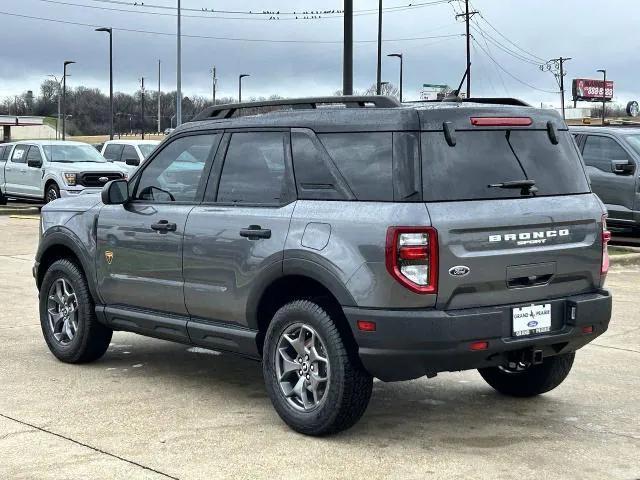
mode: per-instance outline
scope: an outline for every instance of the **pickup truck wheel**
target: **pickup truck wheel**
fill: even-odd
[[[519,366],[515,368],[499,367],[491,367],[478,370],[485,381],[496,390],[503,394],[516,397],[530,397],[551,391],[562,383],[568,375],[574,362],[575,353],[570,353],[545,358],[541,364],[525,367]]]
[[[54,183],[51,183],[47,188],[45,194],[45,199],[46,203],[49,203],[59,198],[60,198],[60,191],[58,186]]]
[[[0,205],[6,205],[7,203],[7,199],[5,195],[0,190]]]
[[[284,422],[294,430],[307,435],[324,435],[348,429],[356,423],[365,412],[371,395],[373,381],[371,375],[366,372],[353,352],[349,352],[333,320],[323,308],[309,300],[296,300],[285,305],[277,311],[267,331],[263,354],[263,372],[267,390],[275,409]]]
[[[51,352],[60,360],[67,363],[86,363],[99,359],[106,351],[110,343],[112,335],[112,330],[97,321],[94,303],[88,288],[85,276],[75,263],[66,259],[62,259],[55,262],[50,266],[44,276],[40,289],[39,302],[41,326],[45,340]]]

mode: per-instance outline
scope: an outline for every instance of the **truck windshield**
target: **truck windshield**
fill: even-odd
[[[474,200],[522,197],[521,188],[493,188],[497,185],[530,180],[535,182],[535,196],[546,196],[588,193],[590,189],[585,172],[571,137],[567,131],[558,131],[558,145],[552,144],[545,130],[498,130],[456,131],[457,144],[452,148],[448,145],[442,132],[426,132],[422,134],[423,198],[428,201]]]
[[[105,158],[93,147],[89,145],[44,145],[43,149],[49,162],[71,163],[80,162],[102,163],[106,162]]]
[[[640,155],[640,134],[635,134],[633,135],[629,135],[625,136],[626,139],[628,143],[633,149],[634,151]]]

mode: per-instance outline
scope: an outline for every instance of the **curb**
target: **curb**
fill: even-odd
[[[10,215],[39,215],[40,211],[37,207],[18,207],[20,208],[2,206],[0,209],[0,216]]]
[[[627,265],[640,265],[640,253],[625,253],[627,254],[610,255],[610,264],[614,266]]]

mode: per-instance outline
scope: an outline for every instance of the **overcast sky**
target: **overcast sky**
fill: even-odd
[[[608,78],[614,80],[616,101],[640,100],[640,72],[638,24],[640,1],[628,0],[473,0],[473,7],[482,14],[475,17],[481,30],[518,56],[507,53],[478,31],[474,32],[478,44],[472,51],[472,95],[516,96],[534,103],[559,103],[554,76],[538,69],[535,58],[573,57],[567,64],[567,90],[570,97],[570,78],[601,78],[596,69],[607,68]],[[6,13],[114,27],[115,90],[134,91],[141,76],[145,76],[148,88],[157,88],[157,60],[163,60],[162,89],[173,90],[176,84],[176,35],[154,35],[121,30],[130,29],[176,34],[175,10],[148,8],[154,6],[176,7],[177,0],[144,0],[144,7],[134,5],[134,0],[0,0],[0,97],[18,94],[30,89],[36,91],[47,74],[61,75],[63,60],[77,61],[70,68],[69,86],[97,87],[108,93],[108,35],[95,32],[89,27],[10,16]],[[252,74],[243,83],[243,97],[277,94],[289,97],[330,94],[342,87],[342,18],[303,20],[280,14],[280,20],[269,21],[260,15],[253,15],[213,14],[200,11],[205,8],[260,12],[341,9],[342,1],[249,0],[182,0],[183,8],[200,10],[183,12],[198,18],[183,18],[183,34],[188,35],[263,40],[288,40],[288,44],[184,37],[183,42],[183,90],[186,95],[211,95],[210,67],[217,65],[219,96],[237,96],[237,74]],[[464,23],[455,19],[455,10],[462,8],[459,1],[394,11],[393,7],[429,3],[435,0],[384,0],[384,13],[383,53],[402,52],[405,57],[404,99],[415,99],[423,83],[458,85],[465,67]],[[357,42],[354,51],[354,88],[363,90],[375,82],[377,14],[367,14],[366,10],[378,8],[376,0],[355,0],[354,36]],[[383,58],[383,79],[397,84],[398,60]],[[487,57],[491,54],[506,72]],[[291,41],[334,43],[295,43]]]

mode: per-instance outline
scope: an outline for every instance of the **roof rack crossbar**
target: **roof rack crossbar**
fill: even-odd
[[[316,109],[319,105],[336,104],[340,104],[344,105],[348,108],[364,108],[370,105],[376,108],[394,108],[403,106],[398,100],[389,96],[332,96],[330,97],[315,97],[292,99],[272,100],[219,105],[208,107],[195,117],[192,121],[201,121],[215,119],[224,119],[231,118],[238,110],[249,109],[256,109],[274,107],[290,107],[293,109]]]

